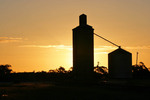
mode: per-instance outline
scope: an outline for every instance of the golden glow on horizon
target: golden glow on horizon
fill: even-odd
[[[65,67],[67,69],[72,67],[72,29],[79,25],[78,20],[79,15],[83,13],[87,14],[87,18],[88,24],[93,26],[94,32],[108,39],[121,46],[128,51],[132,53],[133,64],[135,64],[136,52],[139,52],[139,61],[144,62],[147,67],[150,67],[149,59],[150,55],[150,39],[149,41],[150,33],[149,35],[150,29],[150,12],[149,14],[150,6],[150,0],[117,0],[119,1],[113,0],[86,0],[86,2],[81,0],[64,0],[60,1],[54,0],[29,0],[31,1],[25,0],[12,0],[14,1],[1,0],[0,5],[1,9],[0,10],[1,15],[0,22],[0,57],[0,64],[10,64],[14,67],[12,69],[15,71],[39,71],[43,70],[47,71],[50,69],[55,69],[61,66]],[[95,47],[94,54],[94,65],[96,66],[98,61],[103,66],[108,66],[107,61],[107,54],[112,51],[116,49],[116,47],[114,47],[108,43],[94,36]]]

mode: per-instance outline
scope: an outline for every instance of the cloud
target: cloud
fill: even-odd
[[[98,46],[94,48],[94,51],[102,51],[113,50],[117,49],[117,47],[111,46]]]
[[[94,49],[94,54],[107,54],[111,52],[109,51],[112,51],[118,48],[114,46],[96,46]]]
[[[135,46],[131,47],[125,47],[123,48],[130,49],[150,49],[150,46]]]
[[[72,46],[60,45],[24,45],[19,47],[28,47],[41,48],[50,48],[63,49],[72,50]]]
[[[72,51],[72,46],[70,45],[22,45],[24,46],[20,46],[18,47],[23,47],[38,48],[55,48],[59,51],[60,50],[67,50]],[[94,49],[94,54],[106,54],[110,53],[110,52],[115,50],[119,48],[118,47],[112,46],[96,46]],[[132,46],[134,47],[121,47],[124,49],[133,49],[131,50],[136,49],[150,49],[150,46],[134,46],[136,47]]]
[[[60,49],[64,49],[72,51],[72,46],[70,45],[23,45],[18,47],[25,47],[38,48],[53,48]],[[96,54],[106,53],[104,54],[109,53],[106,51],[111,50],[115,50],[116,48],[117,47],[109,46],[97,46],[99,47],[95,47],[94,50],[96,52],[98,53]]]
[[[94,54],[108,54],[110,52],[94,52]]]
[[[10,37],[0,37],[0,43],[5,43],[14,42],[18,42],[22,40],[22,38],[18,38]]]
[[[94,53],[97,54],[107,54],[117,49],[118,49],[118,47],[112,46],[98,46],[94,48]],[[150,50],[150,46],[148,45],[146,46],[130,46],[122,47],[122,49],[133,50]]]
[[[70,45],[71,46],[67,45],[24,45],[19,47],[27,47],[40,48],[52,48],[61,49],[65,49],[72,50],[72,46]],[[94,47],[94,51],[101,51],[112,50],[116,49],[116,47],[110,46],[99,46],[95,48]],[[105,51],[105,53],[106,53],[106,52]]]
[[[115,50],[119,47],[111,46],[98,46],[93,49],[96,51],[106,51]],[[133,49],[131,50],[138,49],[150,49],[150,46],[148,45],[146,46],[126,46],[121,48],[124,49]]]

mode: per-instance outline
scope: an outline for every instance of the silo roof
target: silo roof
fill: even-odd
[[[116,54],[120,53],[125,54],[131,54],[131,53],[119,47],[119,48],[109,53],[110,54]]]

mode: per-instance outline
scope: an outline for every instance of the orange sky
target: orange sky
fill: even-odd
[[[43,70],[47,71],[50,69],[55,69],[61,66],[65,67],[67,69],[72,66],[72,29],[79,25],[78,20],[79,15],[83,13],[87,15],[89,25],[93,26],[95,33],[96,33],[108,39],[121,46],[133,54],[133,64],[135,64],[135,57],[137,50],[139,53],[139,61],[144,62],[147,67],[150,67],[150,61],[149,63],[150,53],[150,12],[150,1],[148,0],[0,0],[0,14],[1,12],[0,21],[0,64],[11,64],[14,71],[39,71]],[[114,46],[95,36],[95,58],[94,62],[96,66],[98,61],[101,63],[99,65],[108,66],[107,59],[108,53],[116,49]]]

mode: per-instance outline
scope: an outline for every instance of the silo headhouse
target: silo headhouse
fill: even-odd
[[[131,68],[132,64],[132,54],[129,52],[125,50],[120,47],[118,49],[108,54],[108,64],[109,74],[110,78],[125,79],[132,78],[132,72]]]
[[[87,16],[84,14],[83,14],[79,16],[79,26],[77,26],[77,27],[73,29],[73,72],[77,79],[78,78],[85,79],[89,79],[91,76],[93,72],[94,64],[94,39],[93,34],[94,29],[91,27],[93,26],[87,25]]]

